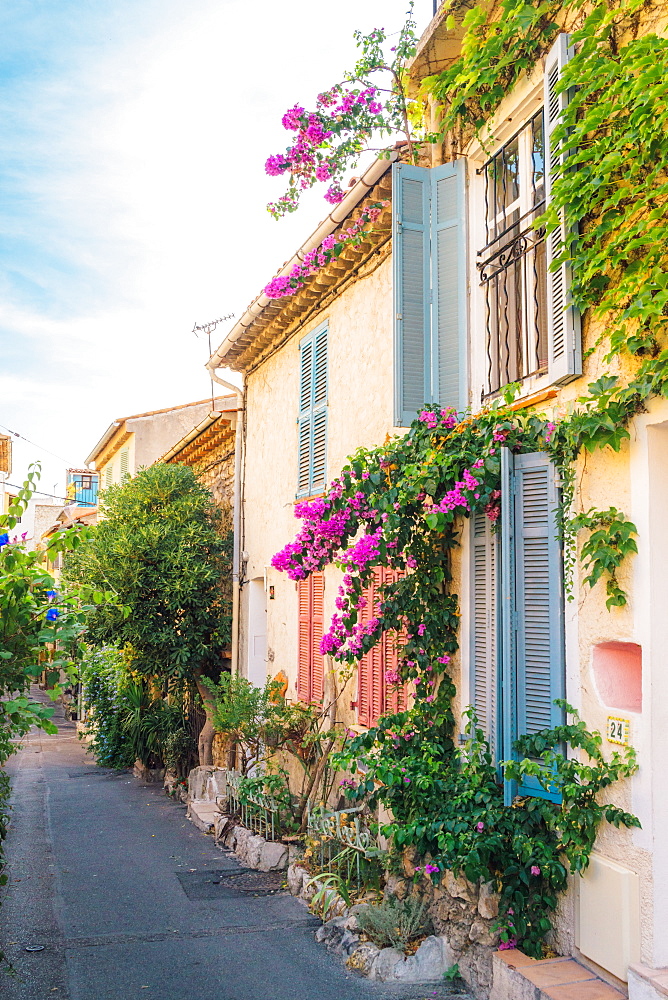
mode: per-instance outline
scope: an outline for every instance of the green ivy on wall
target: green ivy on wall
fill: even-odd
[[[362,756],[368,769],[352,795],[386,803],[395,818],[386,830],[398,846],[410,844],[437,859],[438,866],[496,882],[502,893],[501,936],[507,945],[518,941],[530,954],[540,957],[559,891],[565,887],[567,869],[584,871],[601,821],[637,827],[638,819],[615,807],[597,803],[597,792],[636,770],[634,752],[603,758],[600,734],[590,733],[576,715],[567,726],[519,739],[515,748],[525,759],[506,764],[506,777],[518,780],[524,774],[561,788],[562,804],[528,798],[504,807],[488,748],[471,717],[466,751],[454,746],[452,700],[456,692],[447,667],[458,648],[458,596],[450,592],[450,556],[459,539],[462,514],[493,513],[500,489],[499,449],[548,452],[561,470],[562,492],[560,519],[568,578],[574,570],[578,533],[588,531],[579,553],[590,588],[605,581],[608,609],[628,601],[619,579],[620,566],[636,550],[635,527],[618,508],[574,512],[576,462],[581,453],[609,447],[618,452],[629,436],[629,423],[656,396],[668,397],[668,165],[668,39],[641,32],[643,16],[668,10],[668,5],[644,0],[537,2],[505,0],[471,6],[450,0],[448,28],[462,30],[461,55],[443,72],[423,81],[422,91],[436,99],[442,111],[440,131],[432,140],[454,135],[462,152],[475,133],[488,142],[487,124],[516,82],[546,54],[558,32],[568,29],[575,52],[559,84],[573,95],[555,138],[570,150],[566,168],[556,177],[548,210],[535,224],[553,232],[563,211],[570,235],[558,263],[571,262],[574,302],[585,318],[585,357],[602,356],[619,374],[603,372],[571,406],[568,415],[553,420],[498,402],[476,414],[456,417],[430,406],[404,437],[355,453],[316,511],[306,514],[307,528],[274,565],[300,576],[336,560],[347,576],[338,622],[329,637],[334,658],[352,664],[388,631],[401,638],[401,679],[416,682],[415,708],[384,720],[354,741],[340,763],[352,769]],[[372,628],[362,628],[357,608],[376,564],[415,570],[386,587]],[[554,749],[565,743],[587,755],[585,764]],[[406,622],[414,623],[414,634],[402,635]]]

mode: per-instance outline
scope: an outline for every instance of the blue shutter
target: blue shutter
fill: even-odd
[[[299,395],[298,438],[298,470],[297,495],[308,495],[310,491],[311,465],[311,454],[314,366],[314,345],[312,337],[308,337],[300,343],[300,372]]]
[[[443,406],[453,406],[458,410],[464,410],[468,403],[466,371],[467,328],[465,202],[466,188],[465,160],[461,159],[432,169],[431,227],[432,283],[432,382],[430,398]]]
[[[328,383],[328,331],[326,327],[316,333],[313,342],[314,357],[313,368],[313,405],[317,406],[327,402]]]
[[[502,536],[504,575],[502,588],[504,605],[504,678],[503,697],[512,700],[512,704],[504,706],[504,755],[512,756],[512,742],[520,735],[531,734],[563,723],[563,711],[553,704],[555,699],[565,697],[564,614],[562,554],[557,521],[558,492],[554,465],[545,453],[533,453],[514,456],[504,447],[502,486],[504,501],[502,506],[503,530]],[[544,790],[531,778],[518,788],[507,789],[507,794],[535,795],[556,800],[557,796]]]
[[[570,290],[572,277],[571,265],[566,261],[554,269],[552,265],[561,252],[567,236],[563,209],[559,209],[560,223],[546,238],[548,354],[548,374],[552,384],[566,383],[582,374],[580,315],[571,302]],[[564,67],[574,52],[569,47],[569,35],[562,33],[557,38],[546,58],[544,81],[544,93],[546,206],[550,205],[551,193],[556,171],[565,165],[568,151],[553,142],[553,132],[560,122],[569,100],[568,91],[557,93],[557,86]]]
[[[490,521],[483,512],[476,512],[470,519],[472,600],[471,611],[470,700],[476,711],[479,726],[483,731],[491,749],[493,759],[497,760],[499,731],[498,710],[497,631],[497,575],[498,551],[497,536],[492,533]]]
[[[501,756],[504,760],[513,757],[512,746],[517,736],[517,695],[516,646],[515,565],[514,556],[515,534],[514,488],[514,454],[504,446],[501,451],[501,585],[499,590],[501,641],[502,742]],[[509,806],[517,792],[517,784],[506,780],[504,788],[504,803]]]
[[[298,434],[298,469],[297,496],[306,496],[322,490],[326,483],[327,403],[328,385],[328,331],[326,326],[318,329],[303,339],[300,344],[300,368]]]
[[[308,495],[310,491],[311,436],[312,424],[312,419],[311,412],[300,417],[298,421],[298,472],[297,495],[301,496]]]
[[[431,399],[430,228],[431,170],[404,164],[394,164],[393,169],[393,213],[394,327],[395,426],[408,426],[415,418],[425,402]]]
[[[324,407],[315,411],[313,415],[312,426],[311,477],[310,490],[311,494],[323,491],[326,485],[326,455],[327,433],[327,411]]]

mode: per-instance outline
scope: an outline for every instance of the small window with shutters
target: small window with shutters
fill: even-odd
[[[470,698],[496,761],[512,758],[515,739],[563,723],[563,711],[553,702],[565,696],[565,664],[563,563],[557,518],[559,500],[557,472],[547,453],[513,454],[508,448],[502,448],[502,508],[499,534],[494,534],[484,514],[473,515],[470,530],[471,582],[470,624],[471,645],[470,666]],[[530,778],[520,787],[506,782],[506,798],[509,803],[516,794],[555,798]]]
[[[104,482],[105,488],[109,488],[113,483],[113,467],[110,461],[105,468]]]
[[[299,412],[297,420],[298,459],[297,496],[309,496],[324,490],[326,483],[328,364],[328,328],[322,325],[302,340],[300,346]]]
[[[386,631],[376,645],[361,658],[358,665],[358,683],[357,708],[359,725],[375,726],[381,716],[395,713],[406,710],[408,697],[407,684],[397,685],[388,680],[387,673],[397,672],[399,667],[399,649],[402,644],[402,636]],[[374,567],[373,577],[364,594],[366,603],[361,612],[361,619],[364,623],[373,617],[382,599],[382,588],[386,584],[395,582],[403,575],[401,571],[395,571],[383,566]]]
[[[299,700],[305,703],[321,703],[324,695],[324,661],[320,648],[324,630],[324,573],[313,573],[304,580],[299,581],[297,585],[298,605],[298,661],[297,694]]]
[[[121,481],[123,481],[125,477],[129,475],[129,451],[126,447],[120,451],[120,473]]]
[[[570,297],[571,273],[569,264],[556,265],[567,236],[562,212],[560,225],[547,236],[535,223],[550,205],[552,188],[557,171],[565,166],[568,151],[553,138],[568,102],[568,92],[560,92],[559,83],[563,68],[571,56],[568,34],[560,34],[546,58],[542,107],[520,126],[476,172],[482,176],[479,199],[484,200],[485,241],[476,251],[476,265],[484,301],[485,333],[482,399],[496,393],[507,384],[546,375],[551,385],[567,382],[581,374],[580,323]]]

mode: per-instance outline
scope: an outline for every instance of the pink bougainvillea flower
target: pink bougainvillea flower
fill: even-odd
[[[503,942],[503,941],[499,943],[499,950],[507,950],[514,949],[517,945],[517,937],[512,937],[507,941]]]
[[[532,876],[539,876],[541,873],[541,869],[540,867],[536,865],[532,865],[530,871]]]
[[[485,828],[485,824],[481,821],[476,824],[476,829],[480,832],[482,832]]]

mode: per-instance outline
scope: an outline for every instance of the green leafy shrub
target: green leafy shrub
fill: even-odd
[[[152,696],[145,680],[134,676],[128,671],[124,653],[112,647],[87,650],[80,675],[84,686],[84,702],[88,712],[87,729],[92,738],[90,747],[100,765],[118,768],[129,767],[138,759],[147,767],[167,766],[183,776],[191,760],[194,744],[188,732],[180,701],[170,704],[161,697]]]
[[[566,888],[568,870],[584,872],[600,825],[604,820],[617,826],[638,827],[639,819],[610,803],[600,804],[597,796],[617,781],[633,774],[637,767],[633,748],[613,753],[609,761],[602,755],[600,734],[590,732],[572,707],[562,700],[559,704],[574,718],[570,724],[519,739],[514,746],[521,759],[503,763],[506,779],[519,780],[529,775],[562,797],[559,803],[536,797],[516,798],[511,806],[504,806],[503,789],[482,731],[477,726],[474,710],[468,709],[467,742],[463,748],[444,749],[438,734],[432,734],[417,712],[404,714],[404,728],[419,734],[419,740],[398,739],[398,717],[382,720],[376,730],[359,736],[335,762],[355,772],[359,758],[364,760],[367,769],[350,795],[375,807],[380,802],[392,811],[393,821],[382,828],[385,835],[392,838],[395,850],[410,846],[432,857],[431,878],[436,882],[447,869],[474,882],[492,882],[501,895],[499,929],[502,942],[519,943],[528,954],[542,958],[544,938],[552,926],[551,915],[557,904],[557,893]],[[563,754],[564,745],[586,752],[586,762]]]
[[[392,898],[368,909],[360,911],[358,918],[361,927],[365,934],[380,948],[391,947],[404,951],[413,940],[431,932],[432,929],[427,912],[426,901],[410,896],[403,900]]]
[[[128,668],[164,689],[196,684],[208,719],[200,738],[200,764],[212,764],[213,727],[210,716],[209,692],[203,683],[203,677],[219,677],[222,653],[229,644],[231,631],[231,579],[229,525],[225,513],[216,507],[208,490],[198,481],[192,469],[183,465],[157,463],[124,483],[110,487],[101,494],[104,517],[87,542],[65,562],[65,577],[97,587],[108,586],[118,594],[122,607],[96,606],[87,617],[87,639],[99,648],[112,644],[122,646]]]

